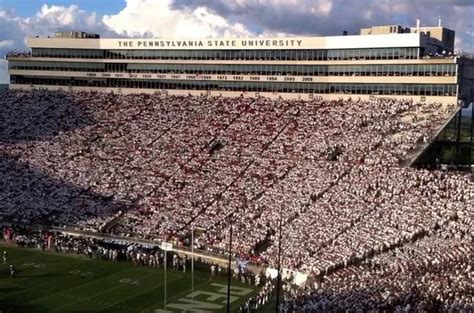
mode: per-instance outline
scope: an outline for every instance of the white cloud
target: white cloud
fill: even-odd
[[[13,46],[14,45],[14,41],[12,40],[0,40],[0,49],[4,48],[8,48]]]
[[[292,13],[299,12],[309,12],[315,16],[322,15],[328,15],[331,11],[333,7],[333,0],[238,0],[233,2],[231,1],[226,1],[226,5],[234,10],[237,8],[241,9],[246,8],[266,7],[272,10],[278,9],[282,12]],[[264,14],[266,12],[260,12]]]
[[[172,7],[173,0],[162,0],[158,1],[150,0],[127,0],[125,8],[117,14],[103,17],[103,23],[118,33],[128,36],[141,36],[145,34],[151,34],[155,37],[170,38],[188,38],[221,37],[248,36],[252,34],[242,23],[231,23],[223,17],[202,6],[191,9],[187,9],[179,10]]]
[[[25,37],[30,36],[51,36],[55,31],[66,30],[72,30],[76,29],[88,32],[96,32],[106,36],[117,36],[117,34],[108,28],[94,12],[90,13],[81,9],[76,5],[72,5],[67,7],[51,5],[43,5],[40,10],[34,16],[24,18],[16,16],[13,11],[0,10],[0,53],[4,53],[6,48],[13,48],[18,50],[26,48],[25,43]]]
[[[0,53],[1,59],[10,50],[26,50],[25,37],[30,36],[49,36],[59,30],[71,30],[78,29],[90,32],[96,32],[106,36],[116,36],[118,35],[109,29],[94,12],[90,13],[81,9],[76,5],[66,6],[43,5],[39,11],[33,16],[24,18],[16,16],[14,11],[0,10]],[[7,62],[3,61],[0,64],[0,83],[4,83],[8,81],[7,73]]]
[[[53,23],[59,26],[70,25],[74,23],[76,19],[76,14],[80,12],[78,5],[72,5],[68,7],[57,6],[53,5],[49,6],[44,4],[41,9],[36,15],[37,20],[41,20],[41,21],[49,23]]]
[[[90,13],[83,10],[77,5],[71,5],[67,7],[51,5],[52,6],[43,5],[40,10],[35,16],[22,19],[17,19],[20,27],[26,35],[34,35],[45,36],[52,35],[54,32],[64,30],[78,30],[95,33],[99,33],[108,36],[115,36],[115,33],[108,28],[94,12]]]
[[[180,10],[191,9],[199,7],[206,7],[212,12],[236,23],[242,23],[259,34],[266,33],[276,33],[314,36],[321,35],[339,35],[345,30],[352,34],[358,33],[360,28],[375,25],[381,25],[400,24],[408,27],[414,26],[416,18],[421,18],[423,26],[437,25],[437,17],[441,16],[446,27],[456,30],[459,41],[457,46],[465,50],[474,51],[474,39],[465,31],[473,28],[472,17],[474,13],[474,0],[468,0],[359,0],[355,1],[341,0],[174,0],[173,7]]]

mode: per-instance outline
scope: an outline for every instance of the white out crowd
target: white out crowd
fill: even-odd
[[[43,91],[8,91],[3,93],[0,102],[0,175],[6,177],[0,189],[0,216],[4,221],[53,224],[146,239],[172,241],[179,244],[189,241],[191,230],[195,229],[195,247],[226,253],[229,246],[229,225],[233,225],[233,253],[246,256],[256,262],[276,266],[279,244],[279,229],[282,224],[282,267],[307,273],[315,280],[304,289],[288,289],[284,310],[320,311],[393,307],[409,311],[413,305],[430,309],[436,305],[448,311],[473,307],[473,296],[468,281],[473,278],[470,260],[473,224],[469,174],[459,172],[410,168],[401,164],[416,153],[420,145],[426,144],[453,111],[454,107],[390,99],[334,101],[310,101],[239,98],[47,92]]]

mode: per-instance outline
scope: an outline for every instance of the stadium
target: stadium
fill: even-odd
[[[90,312],[272,311],[289,312],[412,312],[468,312],[474,310],[472,283],[474,124],[472,105],[474,98],[474,59],[453,53],[455,32],[441,26],[405,28],[393,25],[362,28],[359,36],[209,39],[106,39],[83,32],[57,32],[53,38],[27,38],[30,51],[9,53],[10,90],[1,91],[0,126],[1,163],[0,216],[5,240],[1,248],[20,259],[15,278],[1,283],[0,307],[13,312]],[[46,276],[48,287],[38,277]]]
[[[205,93],[211,95],[260,97],[310,99],[317,97],[328,99],[348,99],[355,96],[363,100],[380,96],[424,102],[438,102],[448,104],[461,100],[468,103],[474,99],[473,67],[471,59],[453,55],[455,32],[442,26],[421,28],[419,22],[415,28],[408,28],[397,25],[366,28],[361,30],[359,35],[323,37],[259,38],[244,38],[200,40],[102,38],[98,35],[81,32],[57,32],[53,38],[26,38],[31,51],[24,53],[13,53],[8,55],[12,89],[23,89],[40,88],[76,91],[87,90],[127,93],[160,93],[176,95],[198,95]]]

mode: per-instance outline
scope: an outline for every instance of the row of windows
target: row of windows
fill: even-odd
[[[17,76],[12,76],[12,83],[20,84],[43,85],[78,86],[130,88],[165,89],[206,90],[269,92],[319,93],[324,94],[331,93],[352,94],[396,95],[451,96],[456,95],[456,85],[408,84],[336,84],[294,83],[271,83],[267,82],[263,83],[253,82],[228,82],[224,81],[212,82],[198,81],[164,80],[136,80],[114,79],[89,80],[85,79],[74,79],[70,80],[66,79],[44,78]]]
[[[305,76],[350,76],[354,75],[359,76],[454,76],[456,73],[456,64],[443,64],[421,65],[414,64],[396,65],[359,65],[355,66],[351,65],[247,65],[195,64],[132,64],[110,63],[106,64],[96,63],[60,62],[45,62],[11,61],[9,64],[10,69],[27,70],[41,70],[97,72],[160,73],[193,74],[262,75],[282,75]]]
[[[9,69],[26,70],[46,70],[69,71],[104,71],[106,67],[104,63],[96,63],[90,62],[86,63],[78,62],[57,62],[35,61],[9,61]]]
[[[42,48],[32,48],[33,57],[79,58],[108,59],[166,59],[199,60],[354,60],[365,59],[369,60],[410,59],[418,59],[419,55],[419,48],[392,48],[350,49],[316,50],[249,50],[139,50],[110,50],[88,49],[64,49]]]

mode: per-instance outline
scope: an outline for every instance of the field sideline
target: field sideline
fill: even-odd
[[[167,307],[164,311],[164,269],[136,266],[129,262],[114,262],[91,259],[69,254],[44,252],[34,249],[15,248],[10,246],[0,245],[0,249],[8,252],[8,264],[0,264],[0,313],[15,312],[141,312],[181,312],[191,306],[191,272],[184,273],[167,268]],[[212,312],[226,312],[226,277],[215,277],[211,279],[207,268],[196,269],[194,276],[195,308]],[[255,292],[254,286],[244,285],[232,279],[232,311],[235,312],[242,303]],[[9,263],[16,267],[16,275],[12,279],[9,275]]]

